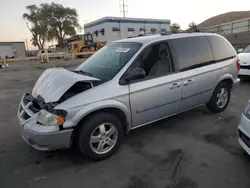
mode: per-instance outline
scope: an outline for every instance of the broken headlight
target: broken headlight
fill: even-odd
[[[43,125],[52,126],[57,125],[59,126],[63,124],[65,119],[64,118],[65,113],[61,113],[60,109],[57,114],[57,111],[55,111],[55,113],[48,112],[47,110],[42,109],[37,115],[37,119],[36,117],[37,122],[38,122]]]

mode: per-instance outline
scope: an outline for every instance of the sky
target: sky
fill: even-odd
[[[189,23],[194,22],[198,24],[207,19],[213,16],[227,12],[234,11],[249,10],[247,5],[250,5],[249,1],[245,0],[238,0],[237,3],[231,3],[227,0],[169,0],[171,1],[163,0],[125,0],[128,5],[128,13],[127,17],[149,18],[170,19],[172,23],[179,23],[182,29],[186,29]],[[75,8],[79,15],[79,21],[82,26],[86,23],[106,16],[121,16],[119,4],[119,0],[2,0],[0,7],[0,23],[1,27],[0,34],[0,41],[23,41],[27,40],[30,45],[31,36],[29,31],[26,27],[25,23],[22,19],[22,15],[26,12],[25,6],[32,4],[38,5],[41,3],[45,3],[56,2],[68,7]]]

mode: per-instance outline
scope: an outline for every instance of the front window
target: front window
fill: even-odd
[[[250,53],[250,45],[246,47],[242,52],[243,53]]]
[[[88,75],[92,77],[98,78],[103,81],[107,81],[112,79],[123,67],[133,56],[140,48],[142,45],[141,43],[129,42],[126,42],[122,43],[114,43],[106,46],[97,51],[97,52],[78,67],[76,70],[80,73]]]

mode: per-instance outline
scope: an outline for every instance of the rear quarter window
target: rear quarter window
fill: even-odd
[[[236,52],[227,40],[219,36],[209,36],[207,37],[209,41],[213,52],[214,58],[215,61],[219,61],[232,58],[236,56]]]
[[[170,45],[176,59],[178,63],[180,72],[181,71],[189,70],[195,68],[196,68],[207,65],[213,61],[213,55],[211,49],[211,48],[207,39],[204,35],[199,37],[195,37],[181,38],[171,40]]]

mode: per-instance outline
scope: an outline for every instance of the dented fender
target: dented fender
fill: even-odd
[[[65,127],[63,128],[68,128],[74,126],[75,126],[85,117],[89,114],[95,111],[108,108],[116,108],[120,110],[125,114],[127,122],[127,130],[128,132],[131,130],[132,122],[130,110],[129,106],[127,106],[121,102],[116,100],[103,100],[105,101],[100,101],[83,106],[80,110],[79,109],[73,117],[69,119],[74,120],[74,122],[68,121],[65,122],[63,126]]]

